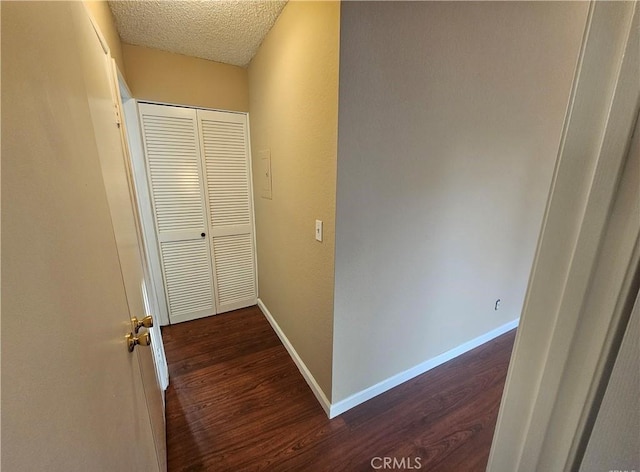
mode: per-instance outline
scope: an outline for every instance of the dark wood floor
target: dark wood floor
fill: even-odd
[[[470,472],[485,470],[514,338],[515,330],[506,334],[387,392],[333,419],[328,419],[283,346],[257,307],[252,307],[234,312],[162,328],[170,375],[170,385],[167,392],[167,431],[169,471],[348,471],[373,471],[371,460],[375,457],[407,458],[414,470]],[[377,459],[373,465],[381,466]]]

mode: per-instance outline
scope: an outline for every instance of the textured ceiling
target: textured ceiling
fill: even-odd
[[[244,67],[249,63],[266,35],[275,22],[286,2],[281,0],[212,0],[112,1],[108,2],[114,15],[118,31],[124,43],[144,46]]]

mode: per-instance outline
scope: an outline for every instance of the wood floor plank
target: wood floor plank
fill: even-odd
[[[498,338],[360,405],[332,420],[328,419],[285,349],[258,308],[252,307],[233,312],[162,328],[170,375],[170,384],[166,397],[168,471],[270,471],[351,472],[375,470],[370,463],[374,457],[391,457],[429,472],[462,471],[466,472],[483,471],[486,466],[516,330]]]

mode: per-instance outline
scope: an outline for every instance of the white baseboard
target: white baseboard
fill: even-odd
[[[261,299],[258,298],[257,304],[285,347],[317,399],[328,416],[330,417],[331,404],[307,367],[274,318]]]
[[[330,406],[329,415],[330,419],[396,386],[428,371],[497,337],[517,327],[520,319],[516,319],[444,353],[380,382]]]
[[[257,299],[257,304],[287,350],[312,391],[329,418],[333,418],[360,404],[440,365],[485,343],[517,327],[520,319],[514,320],[435,357],[391,377],[333,404],[329,401],[311,373],[270,312],[261,299]]]

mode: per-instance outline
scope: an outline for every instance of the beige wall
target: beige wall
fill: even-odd
[[[344,2],[341,13],[340,96],[335,281],[333,396],[334,403],[519,318],[558,147],[588,7],[588,3],[529,2]],[[501,298],[501,308],[494,312],[494,302]]]
[[[125,77],[133,96],[137,99],[234,111],[248,111],[249,107],[247,70],[240,67],[154,49],[122,43],[118,34],[112,13],[106,1],[84,1],[101,31],[120,70]]]
[[[144,388],[140,381],[138,354],[128,354],[124,342],[129,313],[100,162],[96,137],[104,129],[95,127],[97,113],[115,134],[110,84],[104,66],[104,54],[81,2],[2,2],[2,233],[2,398],[2,471],[152,470],[158,471]]]
[[[249,66],[250,115],[254,176],[257,248],[259,276],[259,295],[278,323],[326,395],[330,397],[331,387],[334,266],[334,228],[336,177],[339,27],[340,8],[338,2],[289,2]],[[260,183],[257,173],[260,151],[270,149],[272,158],[272,200],[261,198]],[[315,219],[324,220],[324,242],[314,241]]]
[[[136,99],[235,111],[249,111],[249,105],[247,70],[240,67],[144,47],[123,43],[122,47],[127,75],[127,83]]]
[[[120,71],[126,79],[126,74],[120,38],[116,28],[114,19],[111,11],[106,1],[85,1],[85,4],[88,8],[93,18],[96,22],[109,47],[111,55],[114,59]]]

